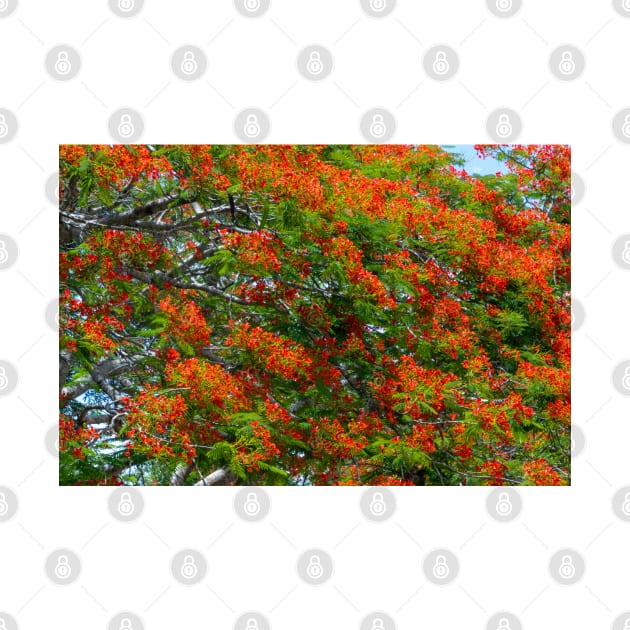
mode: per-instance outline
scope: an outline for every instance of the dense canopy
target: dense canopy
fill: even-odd
[[[479,155],[495,157],[508,167],[494,175],[467,174],[459,157],[436,146],[64,145],[60,149],[60,483],[64,484],[517,485],[560,485],[570,483],[570,149],[565,146],[476,146]]]

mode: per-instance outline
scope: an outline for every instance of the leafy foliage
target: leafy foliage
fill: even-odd
[[[63,484],[154,484],[195,483],[222,467],[235,484],[382,485],[561,485],[569,483],[570,397],[570,151],[565,145],[477,146],[478,153],[505,161],[508,174],[469,176],[458,157],[433,146],[331,146],[69,145],[60,147],[60,479]]]

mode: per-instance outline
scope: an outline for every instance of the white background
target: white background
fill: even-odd
[[[483,628],[495,611],[513,611],[526,629],[610,628],[615,618],[630,606],[630,526],[616,517],[610,504],[615,490],[630,483],[628,401],[611,385],[612,368],[630,356],[626,324],[630,301],[627,273],[614,264],[610,247],[628,228],[629,146],[618,141],[610,126],[616,112],[630,105],[630,20],[616,13],[610,1],[526,0],[515,17],[496,18],[481,0],[399,0],[393,13],[379,20],[364,14],[358,0],[273,0],[266,15],[251,20],[239,14],[231,1],[147,0],[141,14],[125,20],[113,14],[104,0],[20,1],[16,11],[0,20],[0,105],[17,115],[20,130],[11,142],[0,145],[0,230],[19,244],[18,262],[1,272],[0,357],[17,367],[20,383],[10,395],[0,398],[0,485],[11,487],[20,499],[16,516],[0,525],[0,610],[12,614],[22,630],[105,628],[119,610],[135,611],[148,629],[229,628],[243,611],[258,610],[268,616],[274,630],[355,628],[371,610],[388,611],[400,629]],[[365,142],[358,127],[362,112],[377,106],[390,110],[398,121],[393,143],[491,143],[484,124],[491,111],[507,105],[524,120],[520,143],[571,143],[574,169],[586,182],[586,195],[573,209],[572,294],[585,305],[586,322],[573,336],[573,421],[586,433],[586,448],[573,461],[572,488],[519,488],[524,510],[514,522],[500,523],[490,518],[484,503],[490,489],[438,488],[396,489],[397,512],[383,524],[367,521],[358,509],[362,488],[283,488],[270,490],[272,511],[260,524],[241,521],[232,508],[234,488],[145,488],[142,517],[127,525],[112,518],[106,505],[111,488],[58,488],[57,461],[44,447],[45,434],[57,419],[57,334],[45,323],[45,308],[57,295],[57,210],[45,195],[45,180],[57,170],[58,143],[112,142],[107,125],[110,114],[124,105],[139,110],[146,126],[140,142],[232,143],[234,116],[247,106],[261,107],[271,118],[270,142]],[[334,559],[335,573],[327,584],[315,588],[300,581],[294,568],[300,551],[312,547],[326,548]],[[425,581],[421,566],[424,555],[438,546],[454,551],[462,566],[456,582],[440,588]],[[186,587],[172,579],[170,559],[182,547],[198,548],[208,559],[208,575],[200,585]],[[50,551],[67,546],[80,554],[83,568],[79,581],[60,588],[46,577],[43,564]],[[69,43],[81,52],[82,72],[70,82],[54,82],[44,67],[45,52],[58,43]],[[455,47],[461,61],[457,76],[446,82],[434,82],[422,70],[423,51],[439,42]],[[298,50],[314,42],[330,48],[336,66],[323,82],[308,82],[296,72]],[[171,71],[169,58],[178,45],[194,43],[208,54],[206,76],[194,82],[181,82]],[[578,550],[586,560],[586,576],[574,586],[557,585],[548,572],[549,557],[563,546]],[[547,60],[555,47],[566,42],[577,46],[586,56],[586,71],[577,81],[561,82],[550,73]]]

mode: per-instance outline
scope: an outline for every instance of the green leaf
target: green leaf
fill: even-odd
[[[152,330],[159,332],[163,332],[167,327],[169,323],[170,319],[167,313],[160,311],[156,311],[152,316],[150,320],[152,325]]]
[[[230,465],[232,465],[232,460],[235,453],[234,447],[230,443],[222,441],[214,444],[212,448],[208,452],[208,458],[212,463],[213,467],[220,467]]]
[[[280,200],[278,208],[283,228],[289,229],[297,227],[303,227],[305,223],[303,214],[293,200],[289,198]]]
[[[240,425],[248,425],[254,421],[260,421],[263,419],[261,415],[255,412],[241,412],[239,413],[233,414],[229,417],[233,423]]]
[[[203,262],[214,269],[219,276],[227,276],[235,270],[237,259],[233,252],[228,249],[220,249],[211,256],[205,259]]]
[[[258,462],[258,467],[260,471],[265,473],[271,477],[270,481],[281,482],[285,482],[289,476],[287,472],[275,466],[265,462],[260,461],[262,462]]]
[[[113,205],[113,200],[112,193],[110,189],[106,187],[99,187],[97,192],[99,198],[104,205],[109,206]]]

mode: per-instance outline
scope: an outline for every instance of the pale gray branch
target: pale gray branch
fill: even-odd
[[[189,475],[193,468],[193,464],[185,465],[181,463],[177,465],[177,466],[171,477],[170,482],[170,486],[182,486]]]
[[[227,480],[228,474],[228,470],[225,466],[213,472],[202,479],[198,482],[193,485],[198,486],[204,486],[221,485]]]

